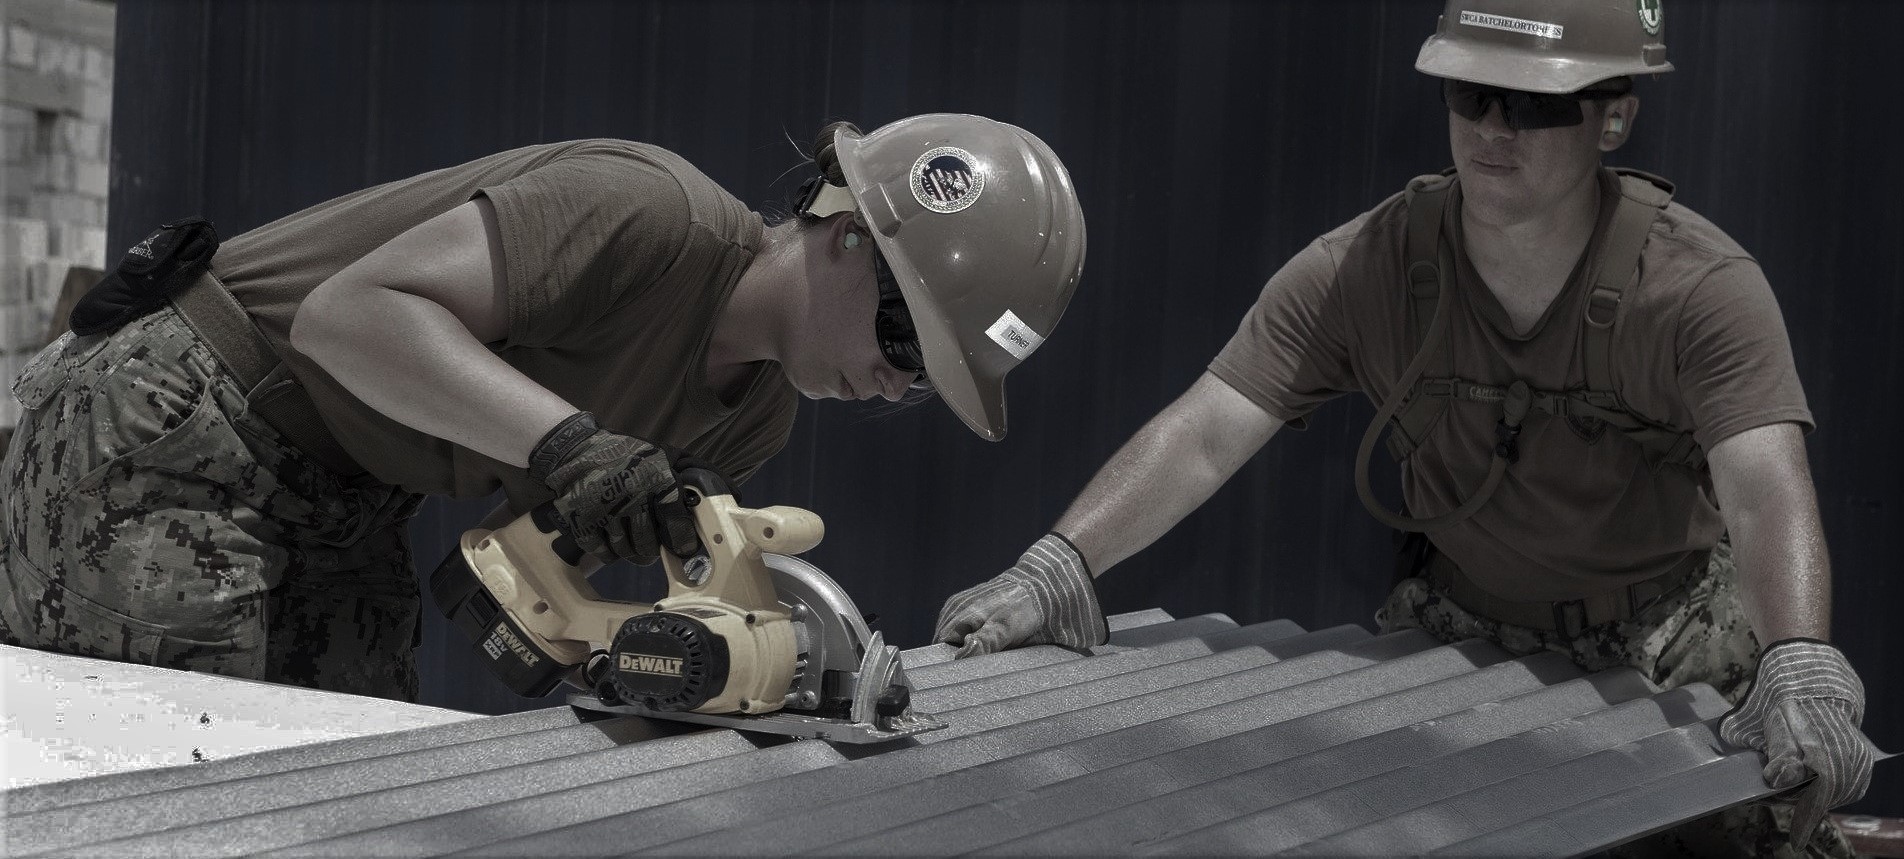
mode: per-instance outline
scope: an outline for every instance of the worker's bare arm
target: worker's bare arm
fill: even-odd
[[[1103,466],[1053,529],[1075,543],[1094,574],[1099,574],[1152,543],[1211,496],[1247,460],[1268,441],[1284,423],[1207,371],[1179,398],[1154,417]]]
[[[1714,445],[1708,456],[1715,492],[1732,542],[1745,609],[1762,644],[1798,637],[1829,640],[1831,571],[1800,427],[1792,423],[1778,423],[1738,433]]]
[[[300,306],[292,329],[292,346],[313,359],[357,397],[397,421],[512,465],[525,466],[534,443],[576,408],[499,359],[485,344],[502,340],[507,332],[508,310],[504,295],[500,237],[489,201],[480,197],[404,232],[319,285]]]

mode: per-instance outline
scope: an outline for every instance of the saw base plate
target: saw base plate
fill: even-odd
[[[593,694],[575,693],[569,699],[570,706],[604,714],[636,716],[796,737],[857,744],[888,742],[947,727],[945,723],[928,714],[910,713],[884,720],[884,725],[811,715],[791,710],[782,710],[760,715],[720,714],[655,710],[635,704],[607,705]]]

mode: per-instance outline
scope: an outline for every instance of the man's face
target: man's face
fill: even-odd
[[[1484,99],[1485,114],[1470,120],[1451,108],[1449,115],[1450,144],[1455,164],[1460,173],[1464,204],[1471,213],[1490,223],[1514,223],[1538,217],[1549,211],[1597,170],[1602,154],[1623,142],[1630,119],[1624,116],[1620,132],[1609,133],[1607,119],[1610,110],[1616,110],[1631,100],[1631,95],[1607,101],[1582,100],[1565,106],[1580,113],[1581,121],[1576,125],[1516,130],[1508,124],[1501,99]]]

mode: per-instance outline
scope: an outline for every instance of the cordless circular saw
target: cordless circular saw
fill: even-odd
[[[668,595],[653,605],[603,599],[582,573],[583,554],[546,504],[498,530],[472,529],[430,577],[437,607],[474,643],[479,656],[511,690],[531,698],[546,695],[565,679],[587,687],[569,700],[577,708],[853,743],[882,742],[944,727],[944,723],[913,710],[899,652],[868,626],[843,590],[817,568],[792,556],[818,545],[825,529],[816,514],[794,507],[741,508],[717,476],[691,468],[681,474],[683,498],[690,507],[704,552],[685,561],[663,550]]]

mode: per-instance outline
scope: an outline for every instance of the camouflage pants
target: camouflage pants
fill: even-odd
[[[422,498],[367,479],[349,481],[312,461],[246,408],[245,392],[170,305],[108,334],[63,337],[39,353],[12,386],[24,413],[0,471],[0,638],[11,644],[103,658],[406,700],[416,697],[415,647],[420,603],[405,528]]]
[[[1692,576],[1686,586],[1632,619],[1585,629],[1574,637],[1503,623],[1464,610],[1424,578],[1407,578],[1397,585],[1375,617],[1383,632],[1417,627],[1449,643],[1473,637],[1490,641],[1519,656],[1549,650],[1567,655],[1584,670],[1597,671],[1624,666],[1638,670],[1664,689],[1703,681],[1736,705],[1747,694],[1755,673],[1760,647],[1739,600],[1736,572],[1729,543],[1720,542],[1705,570]],[[1752,804],[1731,809],[1625,845],[1611,852],[1618,857],[1855,857],[1840,830],[1827,818],[1802,851],[1789,847],[1790,805]]]

